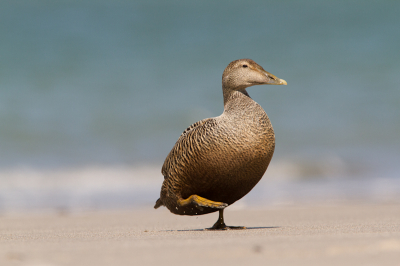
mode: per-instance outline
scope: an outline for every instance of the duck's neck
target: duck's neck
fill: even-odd
[[[254,102],[251,98],[247,92],[245,88],[241,90],[235,90],[225,89],[223,88],[224,107],[224,111],[226,112],[235,109],[242,107],[248,106],[250,103]]]

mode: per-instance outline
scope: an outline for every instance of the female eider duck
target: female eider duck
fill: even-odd
[[[219,220],[209,229],[223,229],[246,228],[244,227],[230,227],[225,225],[223,217],[223,210],[244,196],[257,184],[264,174],[274,153],[275,141],[274,131],[267,115],[261,106],[251,99],[245,88],[255,85],[287,85],[286,81],[278,78],[266,71],[254,61],[249,59],[240,59],[230,63],[224,71],[222,77],[222,86],[224,102],[224,112],[218,117],[204,119],[193,124],[183,132],[165,160],[162,169],[164,180],[159,197],[154,207],[166,206],[172,213],[182,215],[200,215],[219,211]]]

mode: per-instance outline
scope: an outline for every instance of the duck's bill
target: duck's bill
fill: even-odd
[[[264,74],[268,79],[265,84],[272,85],[287,85],[287,82],[285,80],[281,79],[280,79],[274,75],[266,71],[264,71]]]
[[[262,84],[271,85],[287,85],[287,82],[285,80],[277,78],[273,78],[275,79],[271,79],[264,83]]]
[[[276,82],[276,83],[273,84],[275,85],[287,85],[287,82],[286,81],[282,79],[278,79]]]

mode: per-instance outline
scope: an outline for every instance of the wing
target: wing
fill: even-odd
[[[216,133],[217,124],[215,118],[208,118],[197,122],[188,127],[181,135],[168,155],[165,160],[162,169],[162,173],[164,178],[168,178],[172,170],[179,168],[191,159],[196,156],[197,151],[203,147],[207,146],[208,143]]]

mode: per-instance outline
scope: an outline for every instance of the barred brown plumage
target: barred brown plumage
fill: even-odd
[[[154,207],[166,206],[172,213],[182,215],[199,215],[219,211],[220,217],[211,229],[225,229],[234,227],[227,227],[223,220],[223,210],[245,195],[257,184],[264,174],[273,156],[275,145],[275,138],[273,128],[267,115],[260,105],[250,98],[245,88],[255,85],[269,84],[274,85],[287,85],[286,81],[280,79],[269,73],[251,59],[240,59],[230,63],[222,74],[222,85],[224,101],[224,112],[218,117],[204,119],[193,124],[184,131],[167,157],[162,168],[164,179],[159,198]]]

